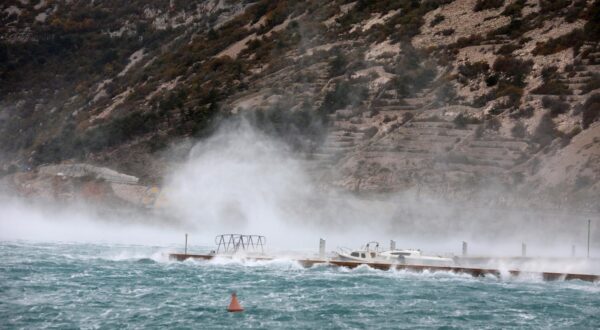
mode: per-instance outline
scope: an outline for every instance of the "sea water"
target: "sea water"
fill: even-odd
[[[20,242],[0,242],[0,328],[53,329],[88,328],[115,329],[131,328],[136,329],[166,328],[173,329],[264,328],[342,329],[357,328],[550,328],[600,329],[600,284],[577,281],[545,282],[535,276],[519,278],[489,276],[482,278],[446,273],[414,273],[402,271],[381,271],[362,266],[352,270],[323,266],[303,268],[294,261],[284,259],[265,262],[247,262],[227,260],[173,262],[168,260],[169,247]],[[231,292],[236,292],[245,311],[241,313],[227,313]]]

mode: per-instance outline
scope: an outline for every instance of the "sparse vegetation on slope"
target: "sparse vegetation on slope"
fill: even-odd
[[[516,166],[527,167],[537,145],[550,155],[598,121],[598,29],[599,1],[540,1],[539,6],[527,1],[480,0],[464,3],[448,0],[402,1],[278,1],[198,2],[164,1],[124,4],[115,1],[66,3],[58,0],[56,10],[25,5],[21,16],[1,15],[0,66],[0,104],[4,107],[0,117],[1,152],[8,155],[12,165],[28,166],[72,160],[116,159],[156,153],[177,139],[207,137],[222,118],[245,118],[261,130],[287,143],[294,151],[318,163],[314,168],[337,169],[341,178],[325,177],[350,189],[403,189],[414,184],[425,172],[434,186],[448,175],[468,183],[476,174],[511,182]],[[372,170],[363,181],[358,166],[381,169],[384,163],[385,175]],[[452,159],[442,171],[436,161]],[[41,12],[47,15],[46,21],[34,21]],[[563,143],[550,143],[561,136]],[[438,155],[452,152],[450,158]]]

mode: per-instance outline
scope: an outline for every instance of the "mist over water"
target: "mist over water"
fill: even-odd
[[[172,328],[176,327],[193,328],[203,327],[214,328],[399,328],[432,327],[484,328],[493,323],[503,328],[595,328],[599,321],[599,284],[576,281],[543,282],[536,276],[511,279],[479,278],[448,273],[415,273],[400,271],[377,271],[364,266],[352,270],[319,266],[306,269],[289,260],[277,260],[266,262],[213,261],[209,262],[169,262],[160,257],[160,248],[124,245],[39,243],[0,243],[0,328]],[[225,311],[231,291],[236,291],[245,312],[233,314]]]
[[[387,195],[359,196],[323,187],[306,169],[306,161],[286,145],[260,132],[243,120],[225,123],[213,136],[199,142],[192,148],[186,161],[176,167],[164,181],[163,193],[167,200],[166,207],[157,213],[106,214],[84,204],[68,205],[44,205],[5,196],[0,201],[0,239],[5,240],[21,239],[49,241],[107,242],[156,245],[182,245],[184,232],[190,234],[190,245],[213,247],[215,235],[226,233],[255,234],[267,236],[267,246],[273,251],[303,250],[317,252],[319,238],[326,238],[328,252],[340,246],[355,248],[369,241],[378,240],[385,249],[393,238],[401,248],[420,248],[426,252],[460,254],[462,241],[469,241],[469,254],[474,255],[521,256],[521,242],[527,242],[528,256],[570,257],[572,245],[576,245],[577,256],[584,256],[587,236],[587,217],[530,210],[499,209],[474,201],[470,204],[458,203],[412,190]],[[592,226],[592,242],[596,242],[600,234],[599,226]],[[495,188],[489,187],[481,196],[492,196]],[[597,244],[592,243],[592,255],[598,255]]]
[[[15,198],[3,197],[0,201],[0,240],[6,241],[21,240],[45,242],[86,242],[132,244],[159,245],[168,245],[178,240],[181,232],[168,224],[144,223],[140,216],[133,214],[127,219],[118,218],[113,215],[101,215],[92,210],[84,208],[86,205],[74,205],[65,207],[43,203],[36,203]]]
[[[271,243],[290,243],[289,238],[300,242],[307,237],[308,227],[316,223],[320,202],[316,195],[315,189],[297,161],[287,154],[284,146],[251,129],[248,123],[242,123],[226,125],[216,135],[197,145],[190,152],[189,160],[172,174],[167,181],[166,189],[171,209],[202,233],[250,233],[266,235]]]
[[[399,247],[420,248],[429,253],[453,253],[459,256],[462,240],[469,241],[469,255],[519,256],[522,241],[528,242],[528,256],[567,257],[575,241],[580,257],[584,250],[586,218],[524,210],[500,210],[475,204],[462,205],[411,191],[383,196],[359,196],[334,190],[325,190],[306,170],[304,161],[285,146],[241,122],[225,124],[217,134],[196,144],[186,161],[176,167],[164,183],[165,207],[155,211],[107,212],[105,206],[76,203],[69,204],[32,201],[1,195],[0,201],[0,327],[16,328],[129,327],[196,327],[200,324],[215,328],[245,327],[252,328],[328,328],[421,327],[483,328],[493,324],[506,328],[553,327],[595,328],[599,322],[598,282],[566,281],[544,282],[539,271],[600,273],[599,259],[565,258],[558,261],[545,258],[487,260],[475,267],[500,269],[500,275],[474,278],[466,274],[374,270],[364,265],[352,270],[321,265],[303,269],[291,256],[311,256],[317,252],[319,238],[326,238],[328,252],[340,246],[357,247],[371,240],[379,240],[385,249],[393,238]],[[189,253],[204,253],[213,248],[215,235],[223,233],[259,234],[267,236],[268,251],[277,258],[271,262],[220,258],[202,262],[194,261],[176,262],[169,260],[169,252],[183,252],[183,233],[189,233]],[[246,312],[234,315],[225,311],[231,291],[236,291]],[[515,269],[527,271],[514,278],[508,271]],[[594,228],[593,241],[599,232]],[[594,244],[592,254],[598,253]]]
[[[267,236],[270,247],[278,249],[317,249],[319,237],[327,239],[329,251],[341,246],[357,247],[371,240],[378,240],[386,248],[390,239],[395,239],[400,247],[412,247],[437,252],[460,253],[461,241],[468,241],[473,254],[520,256],[522,242],[528,243],[528,256],[571,256],[571,245],[576,245],[577,255],[582,256],[585,248],[587,229],[587,217],[530,210],[512,210],[495,208],[475,203],[461,204],[411,191],[367,197],[330,189],[326,190],[305,168],[306,162],[281,143],[258,131],[245,121],[224,125],[217,134],[193,148],[187,161],[168,178],[166,186],[172,211],[196,229],[197,235],[212,242],[212,236],[222,233],[260,234]],[[600,231],[593,227],[592,238],[597,237]],[[494,195],[493,186],[482,194]]]

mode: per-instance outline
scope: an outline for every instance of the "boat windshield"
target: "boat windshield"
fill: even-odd
[[[352,252],[351,255],[353,257],[359,257],[359,253],[357,252]]]

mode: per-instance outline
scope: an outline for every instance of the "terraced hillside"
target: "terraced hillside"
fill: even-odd
[[[361,193],[400,191],[415,189],[455,199],[471,199],[483,188],[518,192],[516,200],[552,204],[574,201],[589,209],[600,196],[600,114],[600,2],[579,0],[519,0],[329,1],[173,1],[133,2],[126,6],[113,2],[13,1],[5,2],[1,8],[1,109],[2,167],[6,173],[34,168],[42,164],[76,161],[112,167],[156,184],[174,160],[160,151],[188,138],[206,138],[223,119],[244,117],[258,128],[288,143],[292,156],[302,160],[311,174],[326,190],[333,187]]]

